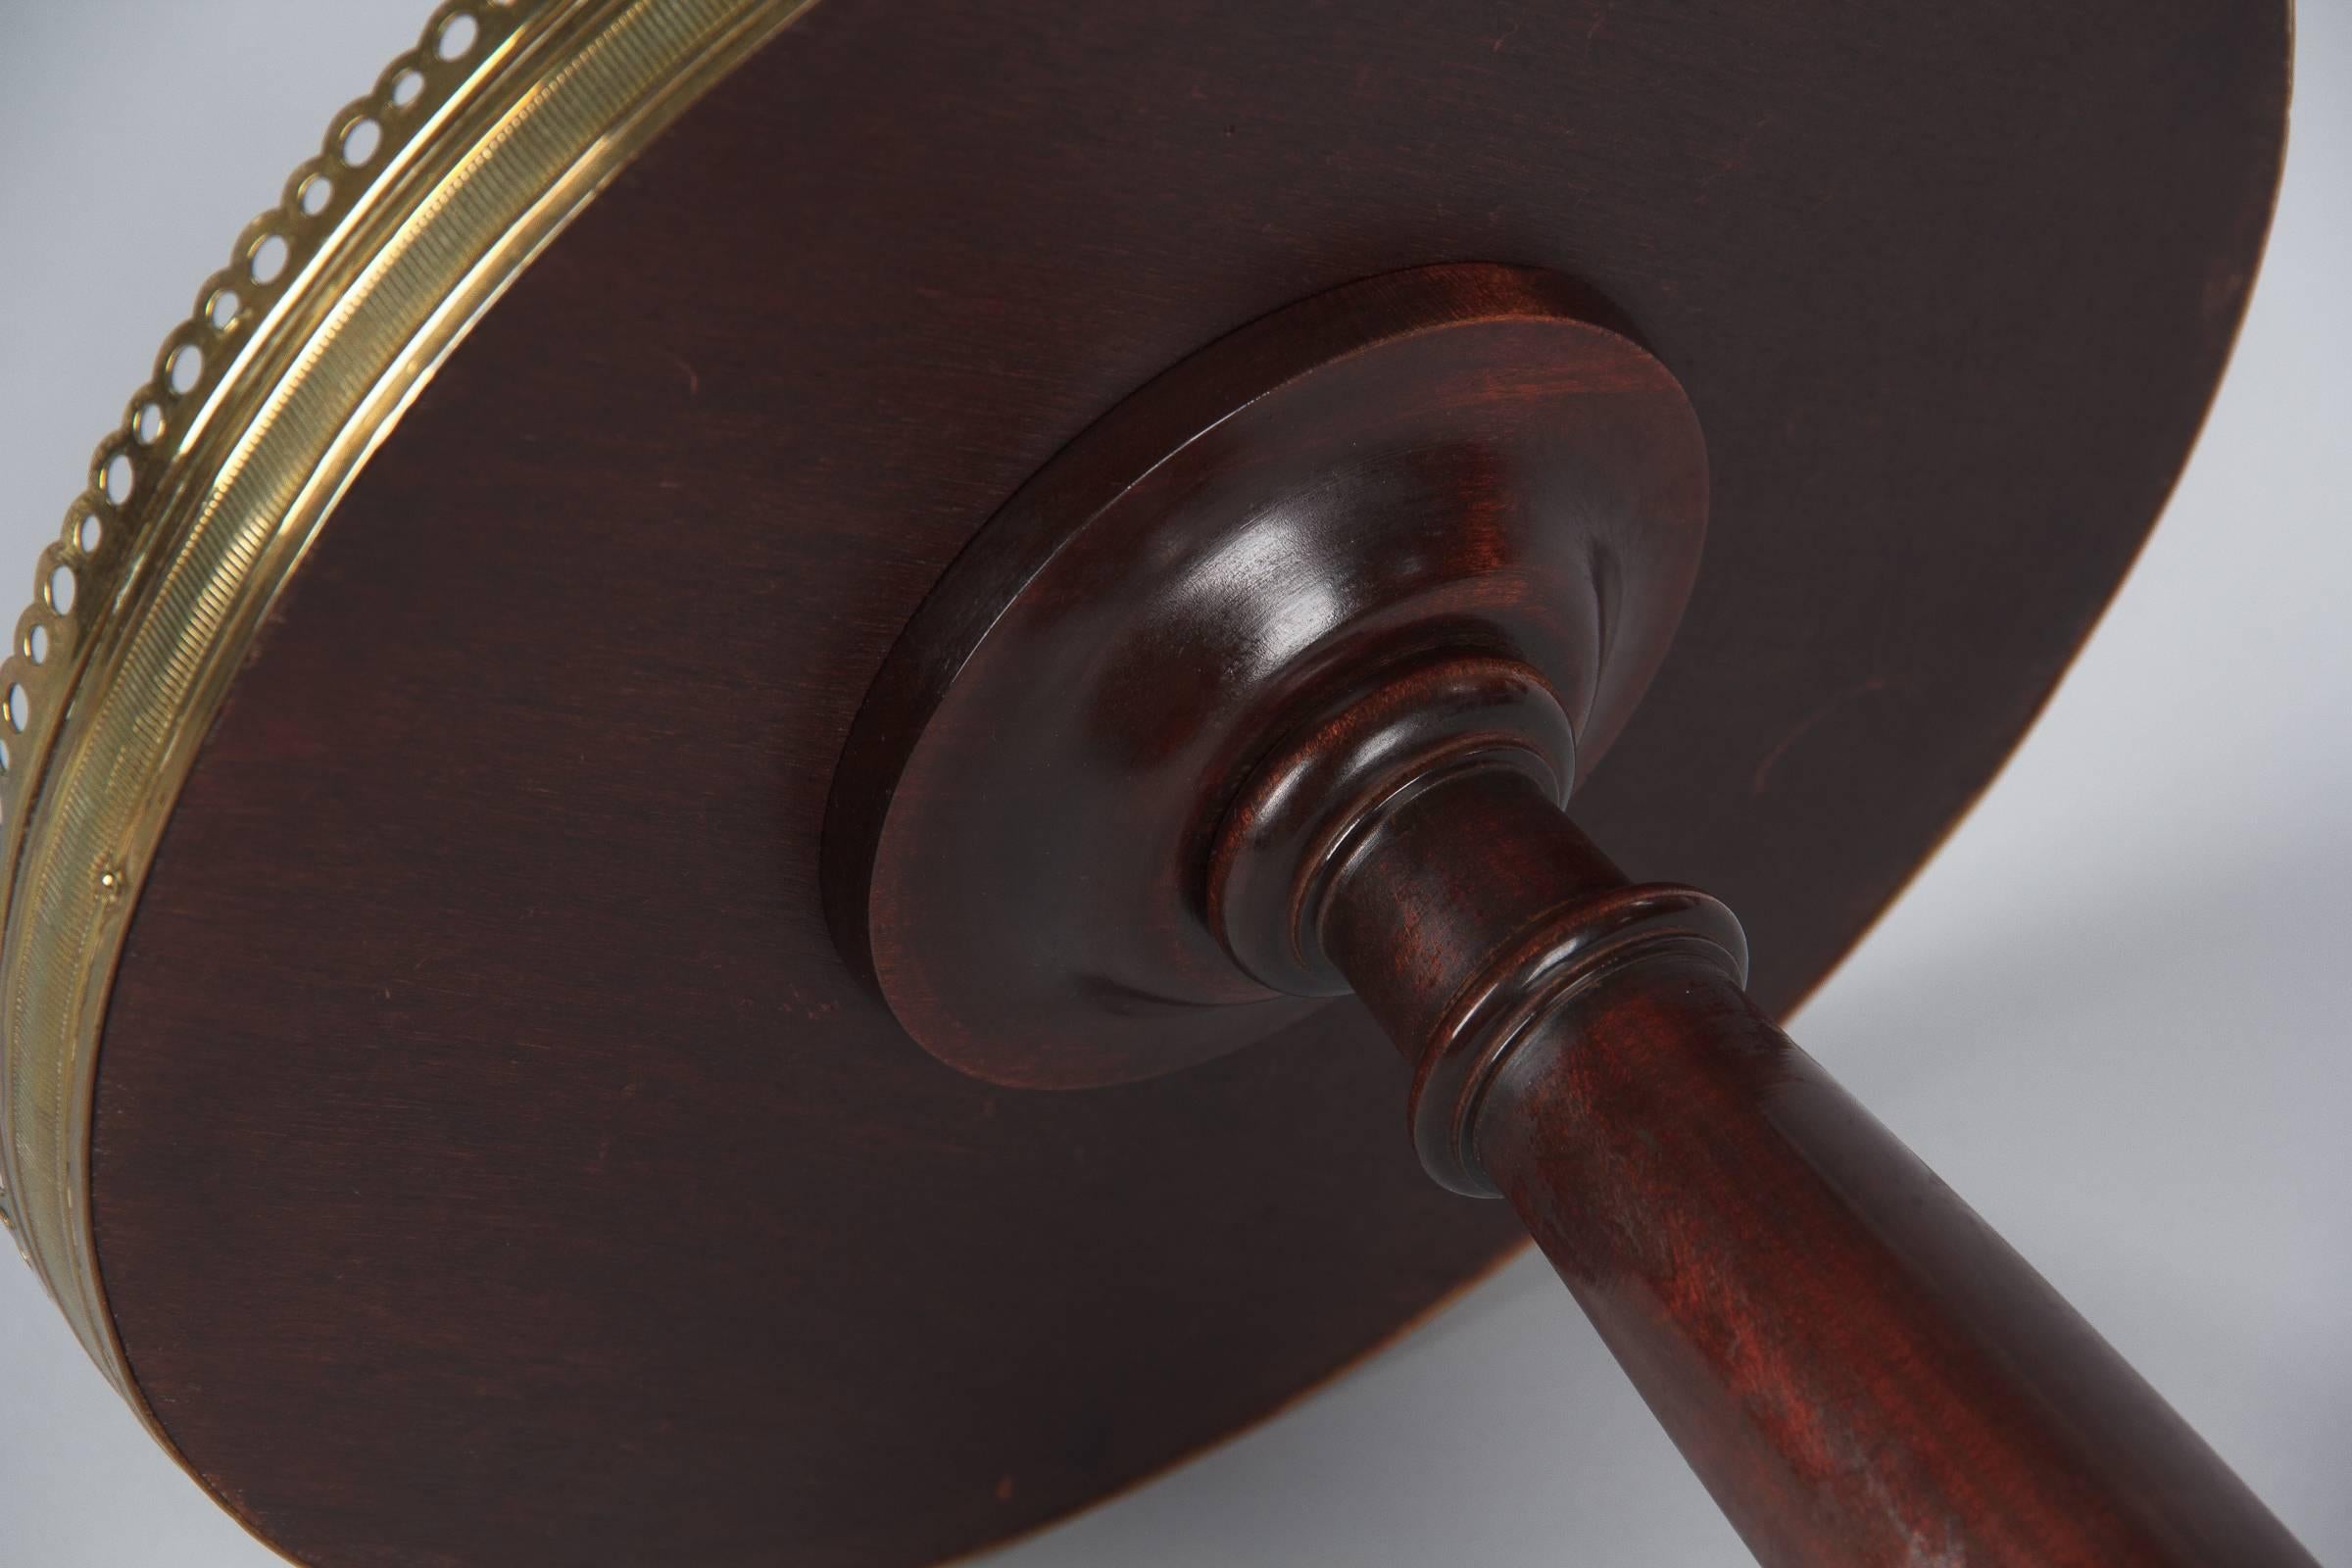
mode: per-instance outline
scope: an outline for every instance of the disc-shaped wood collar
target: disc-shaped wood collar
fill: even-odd
[[[1564,728],[1548,769],[1561,795],[1600,760],[1666,652],[1696,570],[1705,518],[1705,451],[1688,401],[1665,368],[1608,325],[1604,305],[1553,273],[1467,263],[1371,277],[1295,304],[1218,340],[1119,404],[1023,487],[956,559],[882,665],[837,766],[823,848],[825,900],[843,955],[873,977],[901,1025],[943,1061],[1014,1088],[1090,1088],[1155,1076],[1250,1045],[1348,986],[1334,974],[1271,988],[1230,953],[1205,913],[1208,840],[1255,762],[1370,667],[1454,648],[1523,661]]]
[[[1687,390],[1708,445],[1714,492],[1705,562],[1669,659],[1578,808],[1630,870],[1700,883],[1742,911],[1763,1001],[1787,1008],[1836,961],[1992,774],[2091,625],[2167,495],[2221,369],[2257,256],[2279,157],[2286,42],[2280,8],[2212,0],[1941,7],[1602,4],[925,5],[825,0],[709,95],[550,247],[430,383],[341,503],[253,648],[170,820],[123,951],[100,1057],[92,1187],[99,1262],[130,1370],[185,1458],[276,1545],[312,1564],[923,1564],[1048,1521],[1236,1429],[1381,1342],[1515,1245],[1509,1216],[1431,1188],[1398,1125],[1402,1069],[1352,1004],[1337,1003],[1250,1050],[1141,1085],[1058,1095],[992,1089],[924,1055],[836,956],[818,902],[818,837],[836,758],[883,656],[957,551],[1058,449],[1162,368],[1287,302],[1396,269],[1479,259],[1574,275],[1613,301]]]

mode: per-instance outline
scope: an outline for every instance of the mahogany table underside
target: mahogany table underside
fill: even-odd
[[[1652,691],[1575,808],[1626,868],[1706,886],[1746,920],[1758,999],[1785,1011],[1831,968],[1991,777],[2117,586],[2185,457],[2244,303],[2279,155],[2284,17],[2234,4],[1704,5],[823,3],[686,116],[532,268],[431,384],[342,505],[240,678],[170,826],[123,956],[101,1058],[93,1190],[101,1263],[131,1366],[172,1441],[228,1504],[279,1547],[313,1564],[923,1564],[1047,1522],[1237,1430],[1386,1340],[1519,1244],[1510,1214],[1432,1187],[1401,1127],[1403,1068],[1352,1002],[1236,1055],[1143,1084],[1066,1094],[996,1090],[917,1051],[835,956],[817,901],[817,836],[841,741],[883,654],[948,562],[1022,479],[1136,385],[1244,320],[1352,278],[1441,261],[1497,261],[1570,273],[1611,298],[1689,391],[1710,450],[1713,518],[1690,614]]]

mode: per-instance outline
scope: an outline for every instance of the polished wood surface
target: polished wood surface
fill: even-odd
[[[1705,447],[1684,390],[1592,292],[1552,272],[1459,263],[1368,277],[1286,306],[1191,356],[1120,403],[1020,489],[945,572],[875,675],[836,768],[823,839],[823,890],[837,943],[917,1042],[948,1064],[1007,1087],[1074,1089],[1158,1076],[1252,1044],[1346,987],[1276,962],[1237,965],[1203,906],[1202,858],[1218,820],[1268,746],[1376,666],[1438,648],[1527,662],[1555,715],[1558,789],[1600,762],[1665,656],[1698,568],[1706,517]],[[1279,784],[1293,803],[1352,786],[1318,774]],[[1246,883],[1254,858],[1227,861]]]
[[[100,1057],[93,1197],[100,1262],[132,1370],[192,1466],[272,1543],[314,1564],[926,1563],[1053,1519],[1250,1422],[1407,1323],[1509,1247],[1510,1215],[1433,1189],[1395,1125],[1402,1075],[1366,1015],[1343,1001],[1249,1052],[1151,1082],[1065,1096],[990,1090],[920,1053],[835,955],[817,899],[817,846],[832,770],[860,697],[920,601],[988,516],[1069,441],[1162,368],[1287,302],[1399,268],[1482,258],[1575,274],[1607,295],[1690,395],[1715,476],[1708,552],[1674,652],[1577,810],[1628,868],[1686,876],[1739,907],[1756,946],[1755,999],[1777,1014],[1827,970],[1985,783],[2088,630],[2168,492],[2220,370],[2256,259],[2280,150],[2284,8],[2214,3],[1967,7],[1564,4],[1546,8],[822,4],[682,122],[550,249],[420,397],[324,530],[208,740],[135,916]]]
[[[2314,1559],[2181,1419],[2039,1275],[1705,959],[1672,957],[1633,964],[1544,1020],[1484,1105],[1477,1136],[1486,1166],[1759,1562],[1775,1567],[1959,1562],[2000,1568],[2081,1563],[2108,1568],[2315,1568]]]
[[[1424,1156],[1445,1182],[1505,1196],[1745,1543],[1768,1568],[1899,1568],[1904,1565],[2315,1568],[2313,1559],[2226,1465],[2041,1276],[1746,998],[1744,935],[1721,905],[1685,887],[1631,887],[1522,767],[1454,768],[1363,825],[1328,891],[1332,956],[1418,1068],[1413,1114]]]

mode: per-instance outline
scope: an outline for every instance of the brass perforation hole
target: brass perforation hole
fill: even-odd
[[[202,376],[204,366],[204,357],[201,349],[193,344],[183,344],[172,352],[167,364],[167,374],[170,387],[174,393],[185,394],[193,390]]]
[[[374,157],[381,144],[382,136],[380,124],[372,117],[362,117],[352,122],[343,131],[337,143],[340,157],[346,166],[356,170],[367,166]]]
[[[473,48],[479,37],[479,24],[471,15],[461,12],[448,17],[436,31],[433,42],[434,53],[442,60],[454,62],[465,58]]]
[[[290,247],[282,235],[269,234],[257,241],[248,253],[248,272],[255,282],[265,284],[272,282],[283,273],[290,256]]]

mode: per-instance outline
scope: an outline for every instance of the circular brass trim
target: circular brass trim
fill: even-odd
[[[40,557],[35,591],[0,672],[0,1216],[96,1363],[169,1447],[114,1335],[91,1234],[87,1184],[95,1060],[121,944],[156,845],[203,736],[258,627],[341,494],[436,367],[528,262],[631,157],[694,99],[814,0],[457,0],[432,14],[418,45],[387,68],[373,92],[334,117],[320,154],[294,171],[281,205],[245,228],[228,267],[205,282],[191,318],[167,336],[151,379],[93,457],[89,488],[69,509],[62,538]]]

